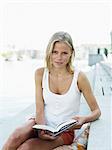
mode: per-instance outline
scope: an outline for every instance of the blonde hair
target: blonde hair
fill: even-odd
[[[72,50],[72,54],[69,61],[67,65],[67,70],[71,73],[73,73],[74,72],[72,64],[75,54],[74,48],[71,36],[66,32],[60,31],[62,32],[58,32],[54,34],[53,35],[50,40],[47,47],[46,52],[45,63],[46,61],[46,66],[50,71],[51,65],[50,60],[50,56],[53,50],[54,46],[56,42],[63,42],[67,44],[71,49]]]

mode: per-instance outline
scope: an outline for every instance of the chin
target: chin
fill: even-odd
[[[61,68],[65,67],[65,65],[52,65],[56,68]]]
[[[67,64],[65,63],[59,64],[54,62],[53,65],[55,68],[61,68],[66,67]]]

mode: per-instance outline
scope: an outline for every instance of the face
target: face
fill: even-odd
[[[59,68],[66,67],[66,66],[68,63],[70,59],[72,49],[71,51],[71,49],[66,43],[62,42],[56,42],[54,45],[54,47],[50,58],[51,58],[52,65],[57,68]]]

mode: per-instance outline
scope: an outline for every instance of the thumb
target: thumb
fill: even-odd
[[[80,117],[77,115],[72,118],[72,119],[79,120]]]

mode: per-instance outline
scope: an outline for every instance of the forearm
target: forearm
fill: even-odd
[[[39,124],[45,124],[45,120],[44,111],[43,110],[40,110],[36,111],[36,123]]]
[[[86,116],[85,117],[85,123],[91,122],[96,120],[100,117],[101,113],[102,112],[98,109],[95,110],[91,112],[92,113]]]

